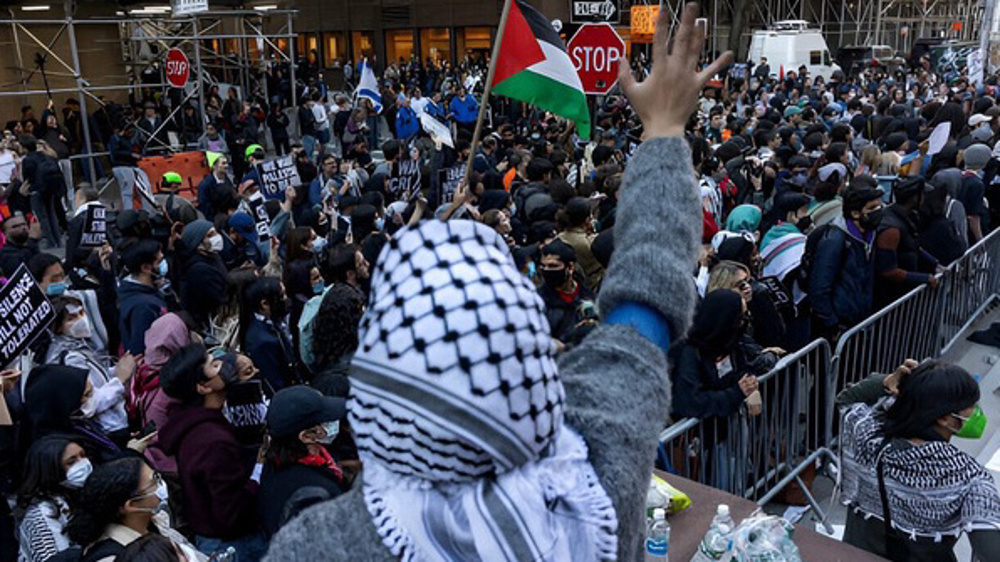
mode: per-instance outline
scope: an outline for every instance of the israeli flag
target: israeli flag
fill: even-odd
[[[366,98],[371,101],[376,112],[380,114],[383,108],[377,79],[371,66],[366,59],[361,63],[360,76],[360,80],[355,95],[356,98]]]

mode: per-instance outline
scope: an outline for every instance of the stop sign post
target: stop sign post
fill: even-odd
[[[582,25],[570,40],[567,46],[568,53],[581,80],[585,94],[606,95],[616,83],[620,60],[625,59],[625,44],[612,25],[605,23]]]
[[[166,78],[172,87],[183,88],[187,85],[190,74],[190,64],[188,59],[184,52],[177,48],[172,48],[167,51],[165,64]]]

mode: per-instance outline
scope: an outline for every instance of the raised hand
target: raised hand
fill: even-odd
[[[645,139],[668,136],[683,136],[685,124],[695,108],[700,93],[705,83],[733,60],[732,52],[727,51],[703,70],[698,70],[700,53],[704,45],[707,21],[700,20],[696,23],[699,10],[698,3],[688,3],[683,10],[680,24],[672,40],[672,45],[668,46],[668,33],[670,25],[670,12],[665,9],[660,11],[653,47],[653,61],[649,75],[642,83],[635,80],[628,64],[620,64],[619,81],[623,90],[642,121]]]

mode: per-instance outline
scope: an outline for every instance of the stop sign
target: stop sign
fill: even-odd
[[[608,93],[616,82],[620,59],[625,59],[625,44],[613,27],[608,23],[583,24],[567,44],[568,53],[581,80],[585,93],[602,95]]]
[[[166,78],[171,85],[178,88],[182,88],[186,86],[189,79],[190,71],[190,65],[187,57],[184,52],[177,48],[172,48],[167,51],[165,64]]]

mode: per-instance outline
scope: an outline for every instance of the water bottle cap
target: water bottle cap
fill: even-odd
[[[653,512],[653,518],[656,519],[665,519],[666,513],[665,515],[665,510],[662,508],[655,508]]]
[[[728,516],[729,514],[729,506],[726,504],[719,504],[717,508],[717,514],[720,515]]]

